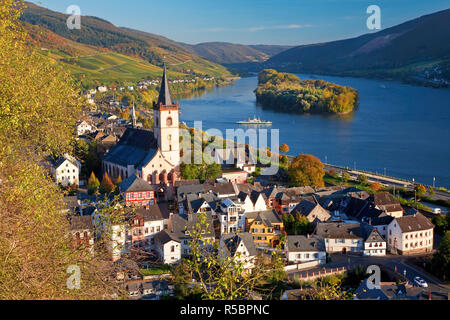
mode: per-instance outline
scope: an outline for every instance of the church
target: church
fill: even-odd
[[[118,144],[112,148],[104,158],[102,162],[102,166],[103,172],[107,172],[110,177],[116,178],[120,175],[121,179],[126,179],[131,176],[136,175],[146,181],[153,186],[156,195],[158,199],[165,200],[171,199],[174,194],[174,188],[175,182],[180,178],[180,168],[181,160],[180,156],[179,129],[179,104],[173,102],[170,92],[166,66],[164,70],[158,101],[154,106],[154,126],[153,131],[139,128],[136,125],[136,116],[134,107],[133,105],[132,126],[127,129]]]

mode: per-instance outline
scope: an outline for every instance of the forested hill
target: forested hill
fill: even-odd
[[[257,102],[264,107],[284,112],[299,113],[320,113],[343,114],[351,112],[357,107],[359,96],[358,91],[350,87],[346,87],[321,80],[300,80],[297,75],[286,73],[280,73],[275,70],[267,69],[260,72],[258,76],[259,83],[256,92]]]
[[[293,47],[291,46],[269,45],[246,45],[222,42],[208,42],[194,45],[190,45],[184,44],[184,48],[208,60],[225,65],[253,62],[263,62],[267,60],[271,57]]]
[[[354,76],[369,76],[398,79],[424,81],[428,79],[432,81],[441,79],[450,81],[450,9],[448,9],[409,21],[400,25],[377,32],[350,39],[325,43],[299,46],[280,53],[268,60],[264,66],[290,72],[303,73],[330,74]]]
[[[105,20],[95,17],[83,16],[82,21],[83,27],[79,30],[68,30],[66,23],[68,15],[61,13],[52,11],[28,2],[26,2],[27,8],[21,18],[21,20],[31,25],[37,26],[67,40],[97,48],[99,52],[105,49],[133,58],[140,58],[155,66],[161,66],[164,62],[168,64],[171,70],[176,72],[219,77],[230,77],[231,75],[224,67],[204,59],[195,54],[184,49],[173,41],[163,37],[129,29],[117,27]]]

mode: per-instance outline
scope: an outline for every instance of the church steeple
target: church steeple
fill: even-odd
[[[167,106],[172,106],[173,102],[171,97],[169,85],[168,81],[167,70],[165,63],[164,66],[164,71],[160,89],[159,96],[157,104],[158,108],[160,105]]]
[[[137,122],[135,108],[134,101],[133,99],[132,114],[132,124],[133,128],[136,128],[137,126]]]

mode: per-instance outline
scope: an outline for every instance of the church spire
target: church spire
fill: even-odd
[[[135,106],[134,101],[133,99],[132,114],[132,124],[133,128],[136,128],[137,126],[137,122],[136,117]]]
[[[157,105],[160,106],[161,104],[165,106],[169,106],[173,105],[172,99],[171,96],[170,91],[167,74],[167,69],[165,63],[164,66],[164,71],[158,100]]]

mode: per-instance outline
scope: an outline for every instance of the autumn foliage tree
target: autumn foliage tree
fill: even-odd
[[[283,144],[280,148],[280,152],[285,153],[289,153],[290,149],[288,145],[287,144]]]
[[[102,180],[102,181],[100,185],[100,192],[104,194],[106,193],[107,194],[111,193],[115,190],[115,186],[114,184],[106,172],[105,173]]]
[[[80,93],[70,75],[57,64],[52,63],[26,43],[27,36],[23,31],[19,18],[24,9],[24,1],[10,0],[1,0],[0,5],[0,222],[0,300],[9,299],[21,300],[64,299],[111,299],[118,291],[116,285],[106,280],[110,271],[101,256],[94,255],[85,247],[74,247],[72,238],[69,233],[70,228],[62,193],[43,167],[38,164],[48,155],[60,155],[71,151],[71,144],[74,140],[73,129],[81,109]],[[81,273],[81,290],[69,290],[67,283],[69,275],[67,271],[70,265],[79,266]]]
[[[371,189],[376,192],[382,189],[382,187],[380,183],[376,182],[374,184],[373,182],[370,186],[370,190]]]
[[[93,194],[97,191],[100,186],[100,182],[96,176],[95,176],[94,172],[92,172],[88,181],[88,190],[89,194]]]
[[[317,157],[310,155],[303,154],[296,157],[289,167],[288,172],[289,177],[290,181],[293,185],[299,186],[324,187],[324,179],[325,173],[323,164]]]
[[[422,185],[417,185],[415,188],[417,195],[420,195],[418,196],[424,195],[427,191],[426,187]]]

